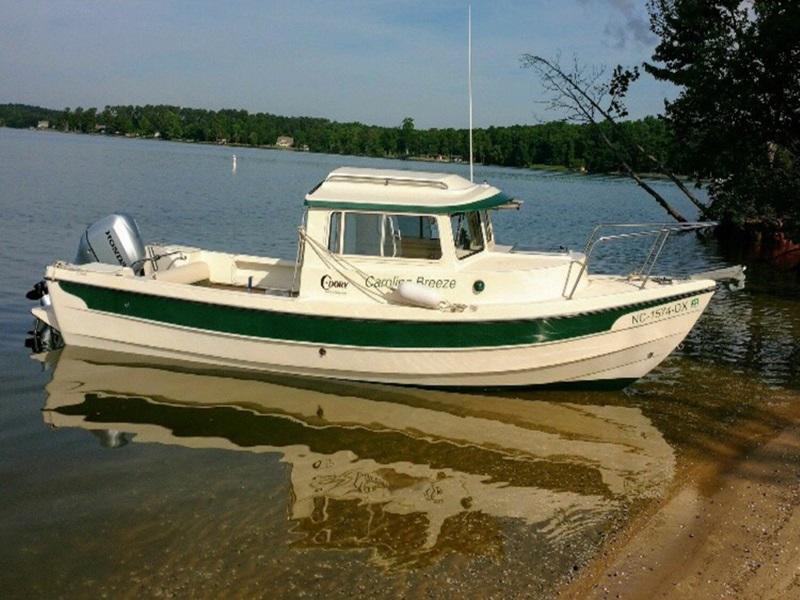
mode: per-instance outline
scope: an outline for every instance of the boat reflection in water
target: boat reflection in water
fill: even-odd
[[[259,453],[277,453],[290,468],[292,536],[289,543],[295,547],[351,548],[372,549],[373,561],[395,567],[430,561],[445,552],[492,553],[499,550],[501,521],[512,518],[532,527],[545,544],[565,542],[596,527],[633,502],[660,495],[676,467],[673,450],[639,408],[556,401],[548,394],[526,399],[323,381],[196,372],[179,365],[67,347],[57,356],[43,417],[51,426],[86,428],[111,447],[129,443],[152,443]]]

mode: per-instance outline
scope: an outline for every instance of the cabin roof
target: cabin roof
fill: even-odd
[[[342,167],[333,171],[305,197],[305,205],[311,208],[328,208],[346,210],[359,210],[422,213],[446,213],[491,208],[509,203],[512,199],[488,183],[476,184],[456,174]]]

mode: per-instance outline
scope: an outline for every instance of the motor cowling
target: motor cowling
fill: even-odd
[[[131,267],[136,274],[141,274],[145,257],[145,247],[136,222],[131,216],[123,213],[109,215],[88,226],[81,237],[75,261],[76,265],[94,262]]]

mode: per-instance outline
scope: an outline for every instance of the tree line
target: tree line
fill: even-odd
[[[447,160],[468,160],[468,133],[466,129],[443,128],[417,129],[412,118],[407,118],[396,127],[382,127],[355,122],[343,123],[322,118],[290,117],[228,109],[216,111],[165,105],[128,106],[107,106],[100,110],[96,108],[67,108],[61,111],[18,104],[0,104],[0,124],[17,128],[36,127],[39,121],[48,119],[50,128],[65,131],[148,137],[194,142],[239,144],[253,146],[272,146],[280,136],[292,137],[294,148],[324,153],[400,158],[413,157],[441,158]],[[473,131],[475,161],[485,164],[516,167],[549,166],[579,169],[597,173],[610,173],[620,170],[619,156],[613,154],[602,141],[602,134],[619,140],[623,147],[643,146],[679,171],[681,162],[680,149],[666,121],[655,116],[626,121],[613,128],[604,124],[588,125],[554,121],[541,124],[480,128]],[[634,151],[627,156],[636,169],[648,172],[650,164]]]
[[[772,234],[780,252],[800,254],[800,3],[796,0],[771,0],[766,2],[675,0],[648,0],[652,29],[660,41],[645,69],[656,78],[676,85],[681,90],[677,97],[666,104],[664,116],[683,143],[683,172],[709,183],[710,215],[742,230],[758,234],[762,231]],[[796,246],[785,243],[786,239],[792,240]]]

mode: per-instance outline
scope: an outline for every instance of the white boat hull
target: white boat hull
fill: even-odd
[[[645,310],[633,305],[618,317],[608,330],[551,341],[530,344],[456,348],[355,346],[247,336],[92,310],[78,297],[62,291],[54,281],[51,288],[58,327],[68,345],[123,352],[229,367],[269,371],[296,375],[410,385],[459,387],[532,386],[567,383],[626,384],[645,375],[667,357],[686,336],[704,310],[713,294],[708,288],[686,293],[678,300],[674,294],[664,298],[663,304],[652,300]],[[678,305],[685,308],[674,312],[669,308]]]

